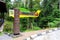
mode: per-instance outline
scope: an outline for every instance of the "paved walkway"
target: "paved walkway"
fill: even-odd
[[[13,38],[5,34],[1,34],[3,35],[0,35],[0,40],[13,40]]]
[[[60,30],[58,30],[53,32],[40,36],[39,36],[33,39],[34,40],[60,40]]]
[[[0,28],[0,32],[2,32],[4,27],[4,23],[3,23]]]

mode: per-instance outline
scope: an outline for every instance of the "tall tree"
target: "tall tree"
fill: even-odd
[[[33,4],[32,0],[30,0],[29,8],[31,12],[32,11],[33,5]]]
[[[39,21],[40,22],[39,25],[40,27],[48,27],[48,22],[52,22],[54,20],[54,18],[57,18],[58,16],[56,16],[56,14],[59,14],[58,11],[57,11],[58,9],[57,9],[57,6],[56,6],[58,2],[57,2],[57,0],[44,0],[42,4],[42,11],[39,17],[40,20]],[[53,11],[56,10],[55,12]],[[55,13],[57,13],[55,14]],[[53,15],[55,15],[53,16]],[[56,9],[57,9],[57,10]],[[56,17],[55,17],[56,16]]]

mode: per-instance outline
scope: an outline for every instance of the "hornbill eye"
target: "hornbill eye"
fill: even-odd
[[[7,12],[6,3],[0,1],[0,13],[2,13]]]

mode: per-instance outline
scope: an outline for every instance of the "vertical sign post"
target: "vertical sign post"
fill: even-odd
[[[20,33],[19,22],[20,21],[19,18],[19,10],[15,8],[14,11],[14,20],[13,31],[14,35],[20,35]]]

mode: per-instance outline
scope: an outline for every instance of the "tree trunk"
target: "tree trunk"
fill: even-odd
[[[29,18],[29,25],[30,29],[34,30],[33,29],[33,19],[31,18]]]
[[[29,8],[32,13],[33,8],[33,4],[32,0],[30,0]]]
[[[60,9],[60,0],[58,0],[58,9]]]
[[[27,29],[29,29],[29,18],[27,18]]]

